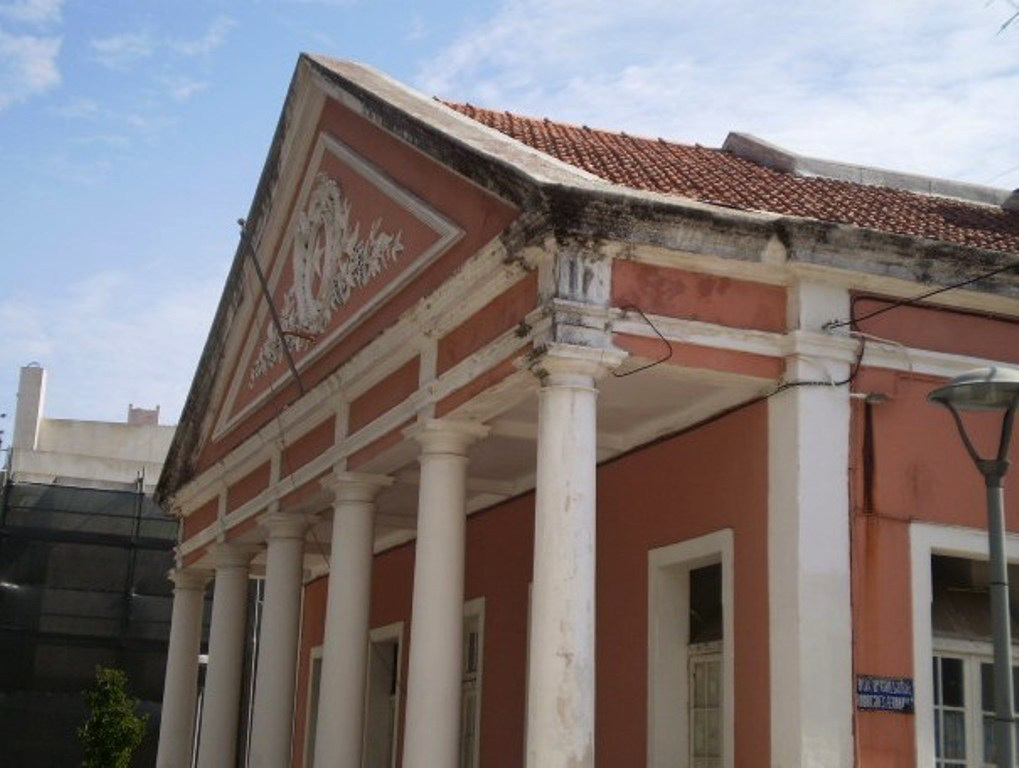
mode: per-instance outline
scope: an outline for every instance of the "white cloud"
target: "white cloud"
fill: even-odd
[[[167,81],[167,89],[170,96],[175,100],[181,102],[186,101],[196,94],[208,88],[210,83],[195,80],[185,77],[179,77]]]
[[[52,108],[50,111],[57,116],[70,119],[91,119],[97,117],[102,113],[97,102],[91,99],[83,98],[76,98],[67,102],[60,106]]]
[[[187,387],[210,325],[224,276],[219,273],[193,277],[181,276],[176,286],[153,285],[142,276],[107,271],[72,285],[56,286],[49,296],[0,298],[0,320],[9,336],[0,350],[0,379],[30,361],[37,361],[49,370],[47,415],[60,418],[124,420],[128,402],[152,407],[159,403],[162,423],[173,423],[183,405]],[[91,410],[81,412],[82,403]]]
[[[125,135],[113,133],[99,133],[74,137],[70,141],[74,144],[80,146],[85,146],[100,147],[110,149],[124,149],[131,146],[131,140]]]
[[[414,14],[410,20],[408,29],[405,35],[405,39],[409,41],[415,41],[422,40],[428,37],[430,33],[430,29],[422,16],[418,14]]]
[[[113,167],[112,160],[97,153],[82,153],[79,149],[71,148],[70,152],[58,151],[44,157],[40,165],[41,172],[55,179],[59,179],[62,184],[71,184],[88,187],[95,187],[107,180]]]
[[[470,29],[421,67],[416,83],[426,92],[492,107],[619,130],[718,146],[730,130],[748,131],[802,153],[984,182],[1019,163],[1019,145],[1014,136],[1014,116],[1019,113],[1019,72],[1012,33],[997,34],[1002,9],[952,0],[837,0],[828,4],[796,0],[764,4],[747,0],[717,0],[713,2],[638,0],[508,0],[491,19]],[[1019,173],[998,177],[996,184],[1019,185]]]
[[[0,15],[14,21],[35,24],[43,24],[60,22],[63,0],[19,0],[15,2],[0,3]]]
[[[225,16],[220,16],[213,21],[207,31],[199,38],[192,40],[171,43],[171,47],[180,54],[187,56],[207,55],[222,45],[225,41],[228,32],[235,24],[234,20]]]
[[[57,61],[61,46],[61,39],[56,37],[43,37],[28,35],[11,35],[0,30],[0,111],[15,102],[50,89],[60,83],[61,77]]]
[[[153,55],[156,47],[155,42],[148,33],[125,33],[91,40],[89,44],[93,52],[93,59],[111,69],[122,69],[129,65]]]
[[[317,5],[329,7],[351,7],[358,4],[360,0],[281,0],[282,2],[297,5]]]

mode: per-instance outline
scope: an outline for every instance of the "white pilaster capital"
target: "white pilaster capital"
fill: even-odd
[[[251,560],[261,548],[254,544],[242,544],[234,542],[215,544],[210,550],[216,570],[231,568],[245,568],[249,566]]]
[[[288,539],[299,539],[303,540],[307,531],[315,522],[315,516],[308,514],[276,511],[270,511],[259,518],[259,525],[267,531],[269,540]]]
[[[192,590],[204,590],[212,575],[209,570],[189,567],[173,569],[167,573],[167,577],[175,584],[175,591]]]
[[[372,502],[380,491],[394,482],[393,478],[389,476],[345,471],[337,468],[332,474],[319,480],[323,489],[332,490],[334,494],[333,507],[344,502]]]
[[[553,343],[547,345],[530,367],[533,374],[538,377],[544,387],[555,386],[592,386],[595,381],[620,365],[627,355],[625,351],[613,348],[589,347],[569,344]]]
[[[422,454],[447,454],[466,456],[467,450],[474,442],[487,436],[490,430],[488,426],[476,422],[441,419],[425,419],[404,430],[404,435],[417,441],[421,446]]]

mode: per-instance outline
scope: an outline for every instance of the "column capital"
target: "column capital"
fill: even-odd
[[[538,377],[543,386],[588,386],[621,364],[628,354],[622,350],[614,348],[590,347],[559,343],[551,343],[544,347],[537,358],[530,365],[531,372]]]
[[[203,590],[210,580],[212,575],[210,571],[191,567],[171,569],[167,574],[167,578],[174,582],[175,586],[175,590]]]
[[[351,472],[335,468],[332,474],[321,479],[320,484],[323,489],[332,490],[334,494],[334,504],[341,502],[371,502],[382,489],[391,485],[394,481],[393,477],[367,473]]]
[[[404,435],[417,441],[421,446],[423,454],[449,454],[465,456],[468,448],[476,441],[488,435],[490,428],[477,422],[442,419],[424,419],[404,430]]]
[[[242,544],[235,542],[227,542],[214,545],[209,549],[216,569],[235,567],[247,567],[260,548],[257,544]]]
[[[269,539],[299,539],[303,540],[308,529],[314,524],[316,517],[309,514],[272,511],[262,515],[259,519],[259,525],[267,531]]]

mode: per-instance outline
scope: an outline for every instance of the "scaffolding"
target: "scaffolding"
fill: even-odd
[[[7,482],[0,497],[0,690],[0,734],[4,766],[66,766],[80,764],[81,754],[76,732],[86,715],[81,692],[93,683],[95,666],[119,667],[128,674],[130,693],[141,700],[141,711],[150,714],[146,738],[134,764],[154,765],[172,602],[172,585],[165,575],[172,565],[177,524],[138,488],[132,491]]]

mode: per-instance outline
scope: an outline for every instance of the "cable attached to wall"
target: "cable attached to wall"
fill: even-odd
[[[239,218],[237,222],[240,228],[240,237],[242,245],[246,248],[246,253],[250,258],[259,282],[262,295],[268,307],[273,324],[279,337],[287,361],[298,390],[299,397],[304,395],[306,391],[292,355],[288,341],[288,336],[293,335],[304,337],[302,334],[285,331],[271,295],[268,284],[247,231],[245,218]],[[281,468],[293,485],[293,473],[287,465],[287,444],[284,429],[278,412],[274,418],[279,434]],[[326,565],[329,565],[324,546],[319,540],[312,526],[310,534],[318,554]],[[274,395],[278,392],[270,381],[269,390]]]
[[[849,385],[855,380],[861,368],[867,341],[865,336],[858,336],[859,346],[848,375],[840,380],[797,380],[780,383],[776,388],[764,395],[764,399],[770,398],[782,392],[793,388],[814,386],[837,387]],[[855,332],[851,335],[856,336]]]
[[[672,358],[674,350],[672,345],[639,307],[634,304],[627,304],[620,307],[623,312],[632,310],[637,312],[648,326],[650,327],[664,346],[664,354],[659,358],[634,369],[620,373],[616,371],[611,371],[614,378],[623,378],[649,369],[666,362]]]
[[[840,381],[802,380],[782,383],[764,397],[769,398],[785,390],[802,386],[841,386],[851,384],[859,372],[869,336],[859,330],[858,323],[902,307],[919,306],[927,299],[980,281],[1009,271],[1019,267],[1019,260],[987,271],[973,277],[931,290],[909,298],[897,300],[857,317],[852,308],[855,304],[856,298],[851,306],[849,319],[839,321],[829,321],[822,326],[823,331],[829,332],[849,326],[851,336],[859,339],[860,345],[858,353],[848,376]]]
[[[282,348],[295,381],[300,397],[306,393],[291,352],[288,340],[288,333],[283,329],[281,320],[272,299],[268,284],[259,262],[253,245],[247,232],[245,219],[240,217],[237,221],[240,228],[240,237],[242,245],[246,247],[246,253],[250,257],[260,284],[262,294],[268,306],[274,326],[279,337]]]
[[[824,324],[823,329],[829,331],[848,326],[855,329],[857,323],[905,306],[914,306],[931,297],[972,284],[1019,267],[1019,260],[980,274],[971,278],[931,290],[910,298],[898,300],[858,317],[852,316],[846,320],[829,322]]]

